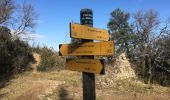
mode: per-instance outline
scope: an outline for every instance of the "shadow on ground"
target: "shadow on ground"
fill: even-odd
[[[58,95],[60,100],[72,100],[74,99],[69,97],[69,92],[63,87],[65,86],[61,86],[59,90],[59,94]]]
[[[0,78],[0,90],[10,84],[9,83],[9,82],[12,77],[13,76],[7,76],[1,75]]]
[[[1,92],[1,88],[2,89],[9,85],[10,82],[8,81],[10,81],[12,77],[10,76],[11,77],[2,75],[0,77],[0,90]],[[7,95],[7,93],[2,93],[0,92],[0,99],[1,99]]]

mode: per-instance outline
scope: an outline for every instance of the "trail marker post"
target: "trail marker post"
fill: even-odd
[[[82,72],[83,80],[83,100],[96,100],[95,80],[95,74],[100,74],[105,73],[104,70],[104,60],[100,59],[94,59],[94,56],[106,56],[113,55],[114,53],[114,45],[113,41],[108,41],[109,39],[109,33],[105,30],[97,28],[93,28],[93,13],[91,9],[82,9],[80,12],[80,22],[81,24],[70,23],[70,37],[73,38],[77,38],[81,40],[81,43],[71,44],[60,44],[59,47],[59,55],[62,56],[78,56],[78,59],[66,59],[65,69]],[[106,42],[95,42],[92,40],[101,40]]]
[[[82,73],[83,75],[83,100],[96,100],[96,96],[95,85],[95,75],[94,73],[90,73],[84,72]],[[82,25],[86,25],[92,27],[93,27],[93,13],[91,9],[82,9],[80,12],[80,22]],[[93,40],[90,40],[82,39],[82,43],[93,42]],[[94,56],[87,56],[83,58],[94,59]]]

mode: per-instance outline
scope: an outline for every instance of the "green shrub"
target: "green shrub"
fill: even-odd
[[[20,40],[13,40],[0,38],[0,74],[8,75],[11,74],[15,74],[23,72],[29,69],[30,69],[28,65],[30,63],[28,62],[34,61],[31,50],[31,48],[28,44],[28,43],[25,42]]]
[[[59,56],[57,52],[55,52],[52,48],[42,47],[44,48],[39,48],[39,46],[37,46],[39,49],[38,51],[37,48],[35,48],[36,52],[37,50],[38,52],[41,56],[41,61],[37,68],[38,71],[46,71],[59,70],[63,69],[65,60],[64,58]]]

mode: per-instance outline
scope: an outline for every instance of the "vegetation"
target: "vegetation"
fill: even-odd
[[[49,48],[45,46],[41,48],[38,46],[34,48],[34,51],[41,55],[41,61],[37,68],[38,71],[46,71],[59,70],[63,69],[65,62],[65,61],[64,57],[60,57],[58,54],[58,52],[55,52],[54,49],[50,48]]]
[[[145,82],[149,84],[154,83],[160,83],[165,85],[169,84],[169,80],[168,78],[170,74],[170,66],[169,62],[170,56],[170,52],[166,51],[170,51],[168,47],[169,43],[168,43],[170,35],[169,22],[163,23],[159,20],[159,17],[157,12],[153,10],[143,11],[138,11],[134,16],[134,21],[133,23],[127,22],[130,17],[129,13],[124,12],[119,9],[115,9],[111,14],[111,18],[108,24],[108,27],[110,31],[112,37],[111,40],[115,41],[115,43],[117,47],[117,52],[115,53],[119,54],[119,52],[126,52],[126,53],[131,60],[131,62],[135,64],[138,70],[138,76]]]
[[[30,70],[29,63],[29,62],[33,62],[34,61],[31,50],[30,46],[26,42],[19,40],[9,40],[11,39],[7,40],[2,38],[0,38],[0,49],[1,47],[0,52],[0,74],[2,75],[6,75],[17,74],[23,72],[27,70]]]
[[[12,29],[12,35],[14,39],[21,37],[23,35],[25,35],[33,31],[34,28],[36,24],[37,14],[34,9],[34,8],[31,4],[27,3],[19,4],[15,1],[13,0],[1,0],[0,3],[0,26],[3,26],[9,28],[11,31]]]
[[[35,25],[36,14],[32,5],[27,3],[19,4],[15,3],[17,2],[13,0],[1,0],[0,3],[0,74],[6,75],[17,74],[15,73],[20,73],[27,70],[27,69],[31,69],[28,66],[31,61],[33,61],[32,51],[30,46],[29,46],[27,42],[24,42],[21,38],[21,36],[32,31]]]
[[[119,9],[115,9],[111,14],[111,17],[109,22],[108,25],[109,30],[110,28],[111,36],[111,40],[114,40],[116,44],[118,47],[117,52],[121,52],[125,47],[128,54],[129,52],[129,44],[128,44],[130,41],[130,35],[131,37],[130,30],[130,26],[128,22],[129,18],[130,18],[130,14],[128,13],[126,13],[122,11],[118,8]]]

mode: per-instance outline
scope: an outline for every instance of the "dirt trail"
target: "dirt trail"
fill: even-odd
[[[27,72],[17,75],[14,76],[13,79],[11,79],[7,86],[3,88],[0,88],[0,100],[41,100],[42,96],[47,94],[52,93],[54,89],[55,89],[60,85],[66,83],[63,81],[61,81],[50,79],[53,78],[54,74],[57,75],[57,72],[45,72],[43,73],[37,71],[37,67],[40,63],[41,59],[41,56],[39,54],[35,53],[33,53],[33,56],[35,60],[35,63],[33,63],[29,66],[34,70],[30,72]]]
[[[37,67],[40,63],[41,59],[40,55],[36,53],[33,53],[33,56],[35,60],[35,63],[33,64],[31,64],[31,66],[33,69],[33,73],[37,73]]]

